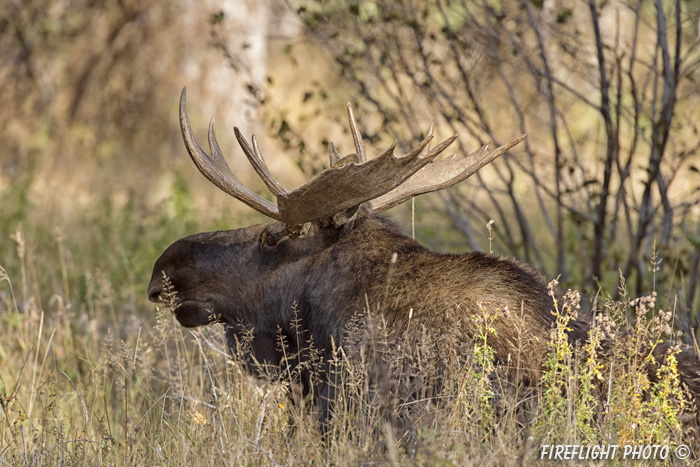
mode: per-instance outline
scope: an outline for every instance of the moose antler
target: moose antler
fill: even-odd
[[[213,117],[210,124],[208,136],[211,154],[207,154],[196,142],[186,113],[186,88],[183,88],[180,101],[180,123],[185,145],[193,161],[205,177],[225,192],[263,214],[292,226],[330,217],[369,201],[374,212],[381,212],[402,202],[413,196],[448,187],[465,179],[522,140],[525,134],[490,152],[487,145],[463,159],[456,159],[454,155],[439,162],[433,160],[458,137],[454,134],[431,150],[430,144],[434,136],[432,126],[424,140],[406,155],[394,156],[395,142],[385,152],[368,161],[364,145],[349,102],[348,117],[356,153],[343,157],[331,143],[329,147],[330,168],[322,172],[308,183],[290,193],[274,179],[266,165],[259,150],[256,138],[252,137],[253,147],[249,145],[238,129],[234,128],[235,135],[249,161],[268,188],[277,198],[276,205],[253,192],[242,184],[233,173],[224,158],[215,137]]]
[[[381,212],[402,203],[413,196],[435,191],[452,186],[464,180],[523,140],[526,135],[524,134],[493,150],[488,150],[489,143],[485,145],[478,150],[463,159],[458,159],[453,155],[440,161],[435,161],[427,165],[418,171],[405,182],[389,192],[373,200],[371,206],[374,212]]]
[[[179,111],[180,124],[183,138],[186,147],[191,158],[202,174],[215,185],[228,194],[243,202],[257,211],[277,220],[282,220],[276,205],[253,192],[242,184],[239,179],[235,176],[226,162],[215,137],[214,124],[214,118],[210,121],[208,137],[211,155],[207,154],[195,140],[186,111],[186,88],[182,89]],[[262,165],[268,173],[263,161]],[[255,169],[259,168],[254,164]]]

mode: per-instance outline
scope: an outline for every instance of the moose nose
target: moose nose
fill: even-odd
[[[148,293],[148,298],[151,302],[158,303],[160,300],[160,296],[162,288],[161,287],[160,281],[153,281],[149,284]]]

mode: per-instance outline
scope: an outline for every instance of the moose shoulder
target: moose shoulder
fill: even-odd
[[[195,234],[175,242],[157,259],[147,294],[154,303],[162,299],[165,276],[177,292],[174,314],[181,324],[190,328],[215,322],[225,323],[230,346],[235,346],[245,332],[253,335],[248,357],[259,364],[277,366],[283,358],[277,342],[281,334],[293,348],[300,330],[311,339],[327,363],[335,346],[343,346],[346,328],[356,314],[368,311],[380,314],[391,334],[403,335],[417,329],[437,335],[454,331],[468,339],[477,335],[473,317],[485,310],[492,314],[495,333],[488,338],[500,362],[518,362],[519,373],[535,379],[547,352],[547,343],[554,318],[551,309],[560,292],[547,286],[549,281],[527,264],[517,260],[474,252],[461,255],[440,254],[429,250],[405,235],[378,213],[421,193],[438,190],[462,181],[522,140],[524,135],[492,151],[485,146],[467,157],[435,160],[457,137],[453,136],[431,150],[432,126],[425,140],[406,155],[394,156],[395,144],[375,158],[368,159],[349,105],[348,114],[356,152],[344,157],[330,144],[330,168],[297,190],[289,192],[272,177],[261,156],[254,136],[251,147],[236,128],[236,137],[253,167],[277,199],[276,204],[257,195],[241,184],[226,163],[214,135],[213,119],[209,129],[209,155],[195,141],[186,113],[184,88],[180,103],[180,122],[186,149],[201,172],[220,189],[272,218],[273,222],[227,231]],[[583,321],[570,321],[570,340],[586,339],[588,327]],[[329,394],[327,378],[315,394]],[[303,356],[302,349],[291,348],[290,353]]]

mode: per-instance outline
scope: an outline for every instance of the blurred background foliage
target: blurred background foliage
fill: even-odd
[[[526,141],[458,187],[415,199],[415,226],[418,240],[441,251],[489,250],[487,222],[493,218],[493,252],[522,257],[552,277],[561,275],[561,285],[585,291],[591,303],[617,294],[622,276],[635,296],[656,288],[664,291],[686,340],[700,328],[698,283],[700,255],[699,193],[700,5],[692,0],[448,0],[334,1],[299,0],[260,2],[210,0],[200,4],[178,0],[97,2],[90,0],[8,0],[0,8],[0,263],[42,302],[58,295],[80,307],[89,297],[89,278],[99,271],[109,277],[119,301],[134,310],[149,310],[144,294],[154,260],[170,242],[193,231],[244,226],[264,219],[207,184],[187,158],[178,132],[177,103],[182,85],[188,85],[189,111],[197,135],[203,141],[208,117],[217,115],[219,140],[234,168],[248,185],[268,196],[234,144],[230,127],[241,126],[246,134],[257,132],[273,173],[290,189],[324,168],[330,140],[349,153],[352,141],[345,127],[344,103],[351,100],[367,142],[378,152],[395,137],[404,150],[423,137],[431,121],[437,122],[437,138],[460,132],[456,151],[462,154],[527,133]],[[392,212],[410,233],[412,205],[408,203]]]

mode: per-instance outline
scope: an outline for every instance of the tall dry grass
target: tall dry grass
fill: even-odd
[[[468,342],[453,336],[433,336],[427,331],[417,343],[389,338],[380,317],[359,316],[348,331],[348,345],[335,353],[334,367],[341,375],[334,415],[322,431],[314,403],[301,397],[295,374],[279,377],[274,370],[256,378],[247,370],[244,356],[226,347],[220,326],[186,330],[175,321],[167,307],[154,307],[138,291],[144,287],[141,272],[130,276],[108,270],[76,271],[71,258],[82,248],[67,237],[53,236],[53,257],[38,256],[37,233],[18,230],[14,237],[14,254],[0,272],[0,419],[0,465],[171,465],[310,464],[341,465],[371,463],[434,465],[520,465],[538,462],[541,444],[633,444],[690,445],[697,459],[697,434],[688,425],[690,407],[682,392],[673,360],[659,371],[659,383],[651,383],[643,369],[649,352],[644,343],[668,336],[670,315],[657,309],[655,296],[606,303],[593,328],[590,342],[577,350],[568,343],[565,331],[569,317],[579,306],[575,292],[556,305],[560,313],[550,341],[550,354],[538,383],[518,384],[507,367],[518,362],[496,362],[490,343],[494,310],[483,309],[475,318],[479,332]],[[628,314],[637,316],[631,339],[620,339],[612,355],[600,356],[601,338],[621,332]],[[159,236],[156,224],[145,235]]]

